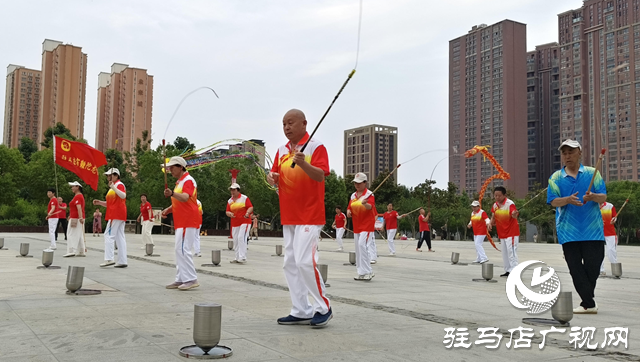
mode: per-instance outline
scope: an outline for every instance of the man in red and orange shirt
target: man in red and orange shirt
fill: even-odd
[[[58,226],[61,226],[64,234],[65,236],[65,240],[67,240],[67,230],[68,226],[67,215],[67,204],[63,202],[63,201],[62,197],[57,197],[58,203],[59,204],[58,211]],[[56,231],[55,236],[57,242],[58,235],[56,227]]]
[[[165,197],[171,197],[171,206],[162,211],[165,216],[169,213],[173,213],[173,220],[175,231],[175,239],[176,275],[175,282],[166,286],[166,289],[178,289],[183,291],[199,287],[192,252],[193,246],[197,235],[198,229],[202,223],[202,217],[198,208],[197,197],[197,186],[196,182],[186,169],[187,162],[181,157],[175,155],[166,165],[167,171],[177,180],[173,191],[168,188],[164,190]]]
[[[278,319],[278,324],[309,324],[313,327],[325,327],[332,317],[331,304],[325,294],[325,285],[317,267],[318,258],[317,249],[320,232],[326,221],[324,205],[325,184],[324,179],[330,172],[327,151],[323,144],[315,139],[309,140],[309,135],[306,131],[307,121],[303,112],[294,108],[283,116],[283,130],[289,142],[278,149],[272,169],[268,176],[268,182],[272,185],[277,185],[279,189],[280,209],[285,251],[283,268],[289,289],[293,306],[289,315]],[[308,297],[309,293],[314,301],[313,307],[309,302]],[[308,140],[309,142],[303,152],[302,147]],[[294,161],[296,166],[292,168]]]
[[[47,194],[50,199],[47,210],[47,214],[46,218],[48,222],[48,229],[50,240],[50,245],[49,250],[56,250],[56,242],[57,238],[56,236],[57,232],[58,220],[59,203],[56,197],[56,191],[54,188],[50,188],[47,193]]]
[[[517,218],[519,213],[516,208],[515,203],[506,197],[506,188],[499,186],[494,188],[494,197],[496,201],[492,208],[492,212],[491,225],[495,225],[502,246],[501,249],[503,260],[505,273],[499,276],[504,277],[508,277],[510,273],[518,264],[517,249],[519,242],[520,229]]]
[[[240,193],[240,185],[234,182],[229,188],[231,193],[231,198],[228,200],[226,210],[226,215],[231,218],[231,224],[233,240],[233,244],[235,253],[235,259],[229,262],[236,264],[246,264],[247,240],[251,226],[251,221],[250,217],[253,211],[253,206],[250,200],[247,196]]]
[[[153,213],[152,206],[147,200],[147,195],[143,193],[140,197],[141,199],[140,214],[137,219],[138,222],[141,222],[142,226],[142,244],[141,249],[145,249],[147,244],[155,245],[152,238],[153,220]]]
[[[127,252],[124,228],[127,219],[126,196],[126,187],[120,180],[120,172],[116,167],[108,170],[105,174],[109,183],[109,190],[106,196],[106,201],[94,200],[92,204],[96,205],[106,207],[106,214],[105,218],[108,222],[104,233],[105,247],[105,262],[99,265],[105,267],[113,265],[117,268],[127,268]],[[117,245],[118,251],[118,262],[114,263],[114,245]]]
[[[397,211],[393,210],[393,204],[389,203],[387,206],[387,210],[384,214],[378,215],[383,217],[385,221],[385,227],[387,235],[387,239],[390,255],[391,256],[395,256],[396,250],[395,252],[394,238],[397,232],[397,228],[398,220],[406,216],[407,215],[399,215]]]
[[[420,236],[416,250],[417,251],[422,252],[421,248],[422,244],[426,241],[427,247],[429,252],[435,252],[431,245],[431,234],[429,226],[430,216],[431,216],[430,212],[426,213],[422,207],[419,211],[420,214],[418,218],[419,226]]]
[[[473,228],[475,249],[476,247],[477,259],[472,263],[478,263],[482,264],[489,261],[482,244],[486,238],[487,230],[491,230],[491,223],[485,211],[481,209],[480,201],[474,200],[471,205],[473,210],[471,216],[469,224],[466,226],[469,228]]]
[[[357,173],[353,180],[354,186],[356,190],[351,196],[347,210],[347,217],[352,218],[356,257],[356,264],[358,276],[353,279],[363,281],[370,281],[375,275],[372,270],[371,265],[371,256],[369,248],[369,244],[373,242],[375,230],[375,220],[377,213],[375,206],[375,198],[372,192],[367,189],[367,175],[363,173]]]
[[[617,219],[617,213],[614,205],[608,202],[600,203],[600,208],[603,220],[605,241],[606,245],[605,246],[606,255],[608,256],[610,263],[617,263],[617,234],[614,225]],[[604,264],[604,258],[600,269],[601,275],[606,275]]]
[[[336,241],[338,245],[338,249],[335,251],[343,251],[343,240],[342,240],[345,230],[346,219],[346,215],[343,213],[340,205],[337,205],[335,209],[336,214],[332,226],[336,231]]]

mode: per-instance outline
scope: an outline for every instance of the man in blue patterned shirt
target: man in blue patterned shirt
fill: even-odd
[[[562,160],[565,165],[562,169],[557,171],[550,177],[549,182],[547,203],[556,208],[556,228],[559,242],[562,246],[565,259],[572,277],[574,286],[582,301],[579,306],[574,309],[573,313],[580,314],[597,314],[598,306],[594,299],[594,294],[600,266],[604,258],[604,241],[603,222],[599,207],[600,203],[605,202],[607,197],[605,184],[600,174],[595,168],[583,166],[580,161],[582,154],[580,143],[574,140],[565,140],[560,147]],[[592,189],[588,190],[594,171],[596,175]]]

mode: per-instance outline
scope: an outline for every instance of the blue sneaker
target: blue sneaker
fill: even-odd
[[[332,312],[331,307],[327,313],[323,315],[318,312],[316,312],[311,321],[310,325],[317,328],[326,326],[328,323],[332,318]]]
[[[309,325],[312,320],[313,319],[307,318],[300,318],[290,315],[288,315],[288,316],[277,319],[277,323],[281,325]]]

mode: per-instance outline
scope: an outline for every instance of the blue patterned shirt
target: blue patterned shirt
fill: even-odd
[[[577,206],[570,204],[556,208],[556,226],[559,244],[563,244],[567,242],[581,241],[600,240],[604,241],[604,233],[602,217],[598,203],[591,201],[581,206]],[[581,164],[576,178],[567,174],[564,167],[560,170],[553,173],[548,182],[547,199],[549,205],[555,198],[566,197],[578,192],[577,198],[582,201],[589,186],[593,173],[597,171],[592,167],[586,167]],[[596,175],[591,192],[606,194],[606,186],[599,172]]]

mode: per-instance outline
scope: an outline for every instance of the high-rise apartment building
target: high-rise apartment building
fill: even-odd
[[[5,102],[4,125],[3,142],[6,146],[14,148],[18,147],[22,138],[27,137],[37,142],[40,132],[39,123],[41,80],[41,73],[39,70],[29,69],[19,65],[10,64],[7,68],[7,72]]]
[[[397,159],[398,131],[396,127],[373,124],[344,131],[344,152],[343,175],[353,175],[359,172],[364,172],[367,176],[370,183],[381,173],[385,171],[391,171],[395,169],[398,163]],[[391,177],[397,184],[397,172]]]
[[[559,169],[561,164],[560,153],[557,149],[561,143],[560,136],[559,71],[559,47],[557,43],[551,43],[537,46],[535,50],[527,53],[526,67],[527,75],[527,143],[528,151],[527,158],[528,186],[531,190],[536,183],[546,187],[550,176],[554,171]]]
[[[42,89],[40,93],[40,129],[38,142],[42,141],[44,131],[58,123],[64,124],[71,132],[74,137],[84,138],[84,120],[86,85],[87,55],[82,52],[82,48],[50,39],[44,39],[42,50]]]
[[[449,178],[459,189],[471,194],[479,191],[483,182],[497,172],[490,162],[483,162],[481,157],[464,158],[462,153],[476,145],[491,146],[490,151],[511,177],[509,181],[496,180],[493,185],[502,185],[515,192],[518,197],[522,197],[526,194],[528,186],[527,159],[526,40],[526,24],[505,20],[495,24],[474,26],[467,34],[450,41],[449,48],[449,147],[451,158],[449,162]]]
[[[153,76],[148,74],[147,70],[138,68],[131,68],[126,64],[114,63],[111,68],[111,73],[103,72],[99,74],[98,81],[97,119],[95,144],[97,149],[104,152],[108,149],[116,149],[122,151],[134,151],[137,139],[142,139],[142,132],[147,130],[149,139],[152,133]]]
[[[602,148],[607,150],[601,171],[605,181],[622,180],[640,180],[640,89],[640,2],[636,0],[585,0],[581,8],[558,14],[560,57],[560,99],[561,111],[560,130],[562,139],[573,138],[581,142],[583,149],[583,163],[589,165],[595,164]]]

